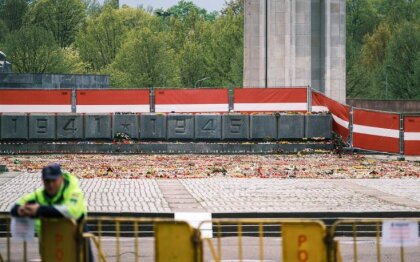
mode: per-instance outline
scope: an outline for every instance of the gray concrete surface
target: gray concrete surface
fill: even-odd
[[[7,72],[3,74],[0,70],[0,88],[27,88],[31,89],[36,88],[50,88],[55,89],[66,88],[70,88],[74,87],[86,89],[93,88],[109,88],[109,76],[105,75],[86,75],[64,74],[34,74],[26,73],[24,74]]]
[[[348,180],[308,179],[265,179],[255,178],[245,179],[223,178],[183,179],[176,180],[154,179],[96,179],[80,179],[81,188],[85,193],[90,212],[179,212],[183,211],[214,212],[337,212],[392,211],[420,211],[420,179],[383,179],[379,180],[359,179]],[[20,196],[33,190],[41,185],[39,174],[27,174],[15,176],[0,184],[0,211],[7,211]]]

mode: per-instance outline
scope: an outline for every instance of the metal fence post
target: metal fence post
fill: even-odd
[[[400,154],[398,160],[404,161],[405,160],[404,151],[404,114],[399,114],[400,122],[399,138],[400,140]]]
[[[354,110],[353,106],[350,107],[349,124],[349,137],[348,142],[350,146],[351,150],[353,147],[353,117]]]
[[[151,86],[149,90],[150,102],[150,112],[153,113],[155,112],[155,90],[153,86],[152,87]]]
[[[307,112],[310,113],[312,112],[312,91],[310,85],[308,85],[307,88]]]
[[[228,96],[229,108],[229,112],[233,111],[234,109],[234,88],[233,86],[229,86],[228,91]]]
[[[76,87],[77,86],[73,86],[72,88],[71,101],[72,105],[71,106],[71,111],[72,113],[76,113],[77,96]]]

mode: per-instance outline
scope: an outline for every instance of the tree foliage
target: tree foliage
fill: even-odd
[[[85,18],[86,10],[86,4],[81,0],[37,0],[30,6],[25,19],[27,24],[40,26],[51,32],[60,47],[66,47],[73,43],[75,38],[76,33],[80,30],[82,24]]]
[[[64,59],[61,51],[55,41],[52,33],[40,27],[33,26],[29,27],[24,27],[19,30],[7,36],[3,46],[4,51],[8,55],[8,59],[12,62],[14,70],[15,71],[23,73],[35,73],[62,72],[64,69]]]
[[[420,89],[420,82],[418,77],[420,69],[417,59],[420,55],[420,41],[418,37],[420,33],[420,1],[412,0],[347,0],[347,45],[346,55],[347,61],[347,93],[349,97],[356,98],[413,99],[419,99]]]
[[[127,40],[117,55],[115,60],[111,65],[109,71],[115,76],[112,80],[114,85],[128,87],[148,87],[152,86],[161,87],[174,87],[179,86],[178,75],[174,51],[168,46],[168,36],[161,32],[155,32],[147,28],[140,28],[130,32],[127,37]]]
[[[0,43],[4,41],[6,37],[9,32],[8,28],[5,22],[1,19],[0,20]]]
[[[22,25],[24,16],[27,10],[30,1],[28,0],[0,0],[0,18],[6,25],[9,31],[15,31],[20,29]]]
[[[76,45],[80,53],[81,58],[89,64],[89,69],[94,72],[102,70],[107,66],[113,62],[128,32],[138,27],[150,27],[153,17],[141,9],[128,8],[116,9],[109,5],[104,7],[100,15],[96,17],[89,18],[84,29],[80,30],[76,38]]]

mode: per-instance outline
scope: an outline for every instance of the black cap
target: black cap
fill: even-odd
[[[54,180],[61,176],[62,174],[61,168],[59,164],[55,163],[42,168],[42,179],[45,180]]]

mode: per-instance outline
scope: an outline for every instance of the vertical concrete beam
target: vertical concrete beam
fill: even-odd
[[[265,41],[266,37],[265,32],[265,21],[266,5],[265,7],[266,0],[245,0],[245,14],[244,51],[244,74],[244,87],[265,87],[265,45],[266,45]]]
[[[324,53],[324,78],[325,94],[330,97],[342,103],[346,103],[346,63],[345,52],[346,30],[346,5],[345,0],[324,0],[324,7],[323,5],[324,13]]]

